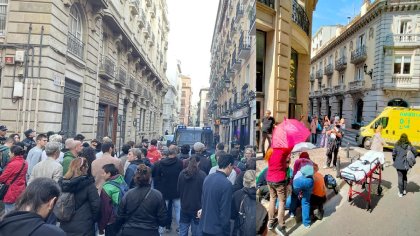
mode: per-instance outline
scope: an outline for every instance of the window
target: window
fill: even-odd
[[[318,91],[322,90],[321,89],[322,83],[321,81],[318,81]]]
[[[182,97],[186,97],[186,91],[182,91]]]
[[[181,99],[181,106],[185,106],[185,100],[183,99]]]
[[[408,20],[402,20],[400,23],[399,27],[399,31],[397,31],[401,34],[404,34],[411,33],[411,28],[410,21]]]
[[[246,83],[248,83],[249,85],[250,81],[250,65],[248,64],[246,68]]]
[[[8,0],[0,0],[0,35],[5,35],[6,24],[7,10]]]
[[[340,78],[339,84],[343,85],[344,83],[344,74],[342,74],[341,73]]]
[[[363,34],[359,36],[357,43],[357,48],[360,48],[365,45],[365,35]]]
[[[81,19],[82,19],[79,11],[75,5],[74,4],[71,8],[69,18],[70,18],[69,27],[69,33],[70,33],[77,38],[77,39],[82,40],[82,26]],[[4,1],[5,0],[0,0],[0,1]]]
[[[312,80],[311,85],[311,92],[315,91],[314,90],[314,82]]]
[[[411,62],[411,57],[409,56],[396,56],[394,62],[394,74],[410,74]]]
[[[327,87],[330,88],[332,87],[332,81],[331,77],[329,77],[327,83]]]
[[[356,73],[355,77],[356,76],[355,80],[363,80],[364,73],[363,68],[363,66],[360,66],[356,68]]]

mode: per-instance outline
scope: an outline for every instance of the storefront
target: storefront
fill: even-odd
[[[248,107],[244,107],[234,112],[232,116],[232,120],[231,125],[232,129],[231,147],[238,145],[240,146],[240,149],[244,149],[245,145],[249,145],[250,139],[250,108]]]

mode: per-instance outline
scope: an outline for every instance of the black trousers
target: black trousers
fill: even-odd
[[[262,145],[261,143],[263,154],[263,158],[265,155],[266,150],[265,147],[265,141],[268,140],[269,144],[268,148],[267,149],[271,147],[271,142],[272,134],[269,134],[265,132],[263,132],[262,135]]]
[[[397,169],[398,177],[398,183],[399,193],[401,193],[402,194],[405,189],[406,191],[407,183],[407,170],[401,170]]]
[[[332,152],[328,152],[328,149],[327,152],[327,160],[326,165],[329,166],[330,166],[332,160],[333,164],[333,166],[336,167],[337,158],[339,150],[339,146],[337,145],[333,150]],[[333,156],[334,154],[334,158],[333,160]]]
[[[317,134],[315,133],[314,135],[312,132],[311,136],[311,140],[312,144],[316,145],[317,143]]]

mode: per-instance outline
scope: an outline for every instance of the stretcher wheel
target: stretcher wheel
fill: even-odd
[[[351,202],[352,201],[352,197],[350,196],[348,196],[348,202]]]
[[[367,209],[368,211],[372,208],[371,207],[370,203],[367,203]]]
[[[378,186],[377,193],[378,196],[380,196],[383,190],[384,189],[380,186]]]

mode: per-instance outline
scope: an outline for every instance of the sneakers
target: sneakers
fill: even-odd
[[[277,234],[278,235],[282,236],[286,236],[288,235],[286,231],[285,227],[281,227],[277,226],[275,229],[275,231]]]
[[[295,218],[295,215],[293,213],[289,213],[289,217],[291,218]]]
[[[405,189],[403,192],[403,195],[406,195],[407,193]]]
[[[267,226],[268,229],[270,230],[274,229],[275,224],[276,226],[277,220],[277,219],[272,222],[269,222]]]
[[[403,193],[402,195],[399,191],[398,194],[398,195],[400,198],[403,197]]]
[[[325,166],[324,164],[323,169],[325,169],[329,168],[326,164]]]
[[[309,225],[304,226],[305,229],[310,229],[311,226]]]

